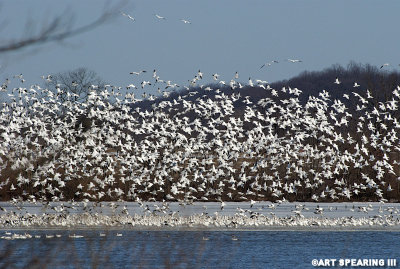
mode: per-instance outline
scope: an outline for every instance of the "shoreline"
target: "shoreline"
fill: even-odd
[[[0,233],[7,232],[45,231],[68,231],[75,232],[79,231],[86,232],[90,231],[93,232],[111,232],[115,231],[136,232],[400,232],[400,225],[396,226],[365,226],[343,227],[321,227],[309,226],[293,227],[278,226],[260,227],[256,228],[252,227],[228,228],[206,227],[147,227],[125,227],[111,226],[113,227],[105,226],[92,226],[60,227],[49,226],[41,227],[13,227],[8,228],[0,227]]]
[[[105,202],[97,204],[66,202],[57,202],[46,204],[33,204],[25,203],[13,204],[0,202],[3,210],[0,214],[0,230],[58,230],[107,230],[111,229],[120,230],[157,231],[268,231],[400,231],[400,204],[388,203],[363,203],[359,202],[351,203],[286,203],[276,204],[269,202],[227,202],[222,205],[218,202],[194,203],[189,205],[176,202],[165,203],[149,202]]]

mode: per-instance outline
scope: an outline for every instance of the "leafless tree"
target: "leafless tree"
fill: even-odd
[[[86,100],[91,89],[92,90],[98,90],[104,88],[105,83],[97,74],[97,73],[93,71],[83,67],[71,71],[63,72],[51,75],[46,83],[46,87],[52,90],[56,94],[61,101],[66,101],[67,99],[81,102]]]

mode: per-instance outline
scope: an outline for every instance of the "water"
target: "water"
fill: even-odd
[[[400,247],[400,232],[374,231],[149,231],[117,230],[101,231],[75,230],[71,231],[41,230],[27,232],[32,235],[41,235],[40,239],[34,238],[22,240],[0,240],[0,267],[31,268],[35,267],[60,268],[176,268],[313,268],[310,262],[314,259],[338,259],[342,258],[367,259],[379,259],[398,258]],[[52,235],[59,234],[60,238],[45,239],[45,234]],[[85,236],[82,238],[69,238],[73,233]],[[106,237],[100,237],[99,233],[106,233]],[[22,235],[25,231],[13,231]],[[232,236],[236,236],[237,240],[232,240]],[[121,233],[121,238],[116,234]]]

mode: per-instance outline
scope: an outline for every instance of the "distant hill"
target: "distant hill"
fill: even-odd
[[[339,65],[334,65],[321,71],[305,71],[293,78],[272,83],[271,87],[278,89],[285,87],[296,87],[303,91],[301,98],[301,102],[310,95],[315,96],[323,89],[329,92],[334,99],[342,99],[343,94],[353,91],[363,92],[368,89],[370,90],[375,100],[382,102],[387,101],[388,96],[392,96],[392,92],[400,83],[400,71],[388,71],[369,64],[359,64],[352,61],[346,68]],[[336,85],[334,82],[337,77],[341,83]],[[361,87],[355,88],[353,87],[356,81]]]
[[[232,90],[230,86],[217,83],[212,83],[201,86],[196,86],[171,92],[169,97],[161,97],[153,101],[146,100],[134,105],[143,108],[151,109],[152,105],[157,104],[163,101],[171,101],[180,97],[192,101],[201,96],[206,96],[212,99],[221,93],[228,94],[237,93],[244,97],[248,96],[251,101],[256,102],[263,98],[270,97],[268,98],[280,99],[290,97],[289,93],[282,92],[282,88],[297,88],[303,92],[299,97],[300,102],[304,104],[308,100],[309,96],[317,96],[323,90],[328,91],[332,99],[338,99],[342,100],[344,94],[352,94],[353,91],[361,94],[365,94],[367,89],[371,92],[375,102],[384,102],[391,98],[392,92],[400,83],[400,71],[391,71],[368,64],[362,64],[351,62],[346,67],[336,64],[321,71],[305,71],[294,77],[286,80],[277,81],[269,84],[271,88],[277,90],[279,95],[278,98],[271,96],[271,92],[264,89],[254,81],[254,87],[249,86],[247,82],[240,88],[238,87]],[[245,107],[245,103],[235,103],[236,108]],[[197,92],[198,94],[190,96],[190,92]],[[336,77],[340,82],[340,84],[335,84]],[[212,88],[212,91],[204,90],[208,87]],[[361,86],[354,87],[355,82]],[[220,90],[220,93],[215,92],[216,88]]]

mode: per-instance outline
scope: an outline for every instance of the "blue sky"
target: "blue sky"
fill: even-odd
[[[142,0],[129,2],[120,10],[136,18],[135,23],[120,14],[115,20],[91,31],[69,39],[63,44],[51,43],[25,50],[0,55],[1,79],[22,73],[29,84],[42,82],[40,76],[69,70],[80,67],[87,67],[98,73],[104,80],[116,85],[125,86],[131,83],[139,85],[141,80],[151,78],[151,71],[156,68],[160,78],[183,85],[201,69],[205,78],[203,83],[212,82],[211,73],[219,73],[221,79],[230,81],[237,70],[240,76],[239,81],[247,82],[249,76],[271,82],[291,77],[305,70],[319,70],[337,63],[346,65],[352,60],[379,66],[387,62],[391,64],[388,69],[400,69],[400,37],[398,28],[400,1],[344,0],[329,1],[303,0],[248,0],[205,0],[199,1],[177,0]],[[76,26],[92,21],[100,14],[105,6],[112,6],[116,1],[90,0],[86,1],[38,0],[34,1],[4,0],[0,7],[0,18],[2,39],[19,38],[24,36],[27,23],[30,19],[37,28],[55,15],[74,14]],[[128,72],[143,70],[150,71],[140,78],[131,76]],[[273,60],[279,60],[279,64],[260,69],[261,64]],[[288,63],[287,58],[302,59],[302,63]],[[163,21],[157,20],[155,13],[167,18]],[[192,24],[184,24],[181,19],[191,20]]]

